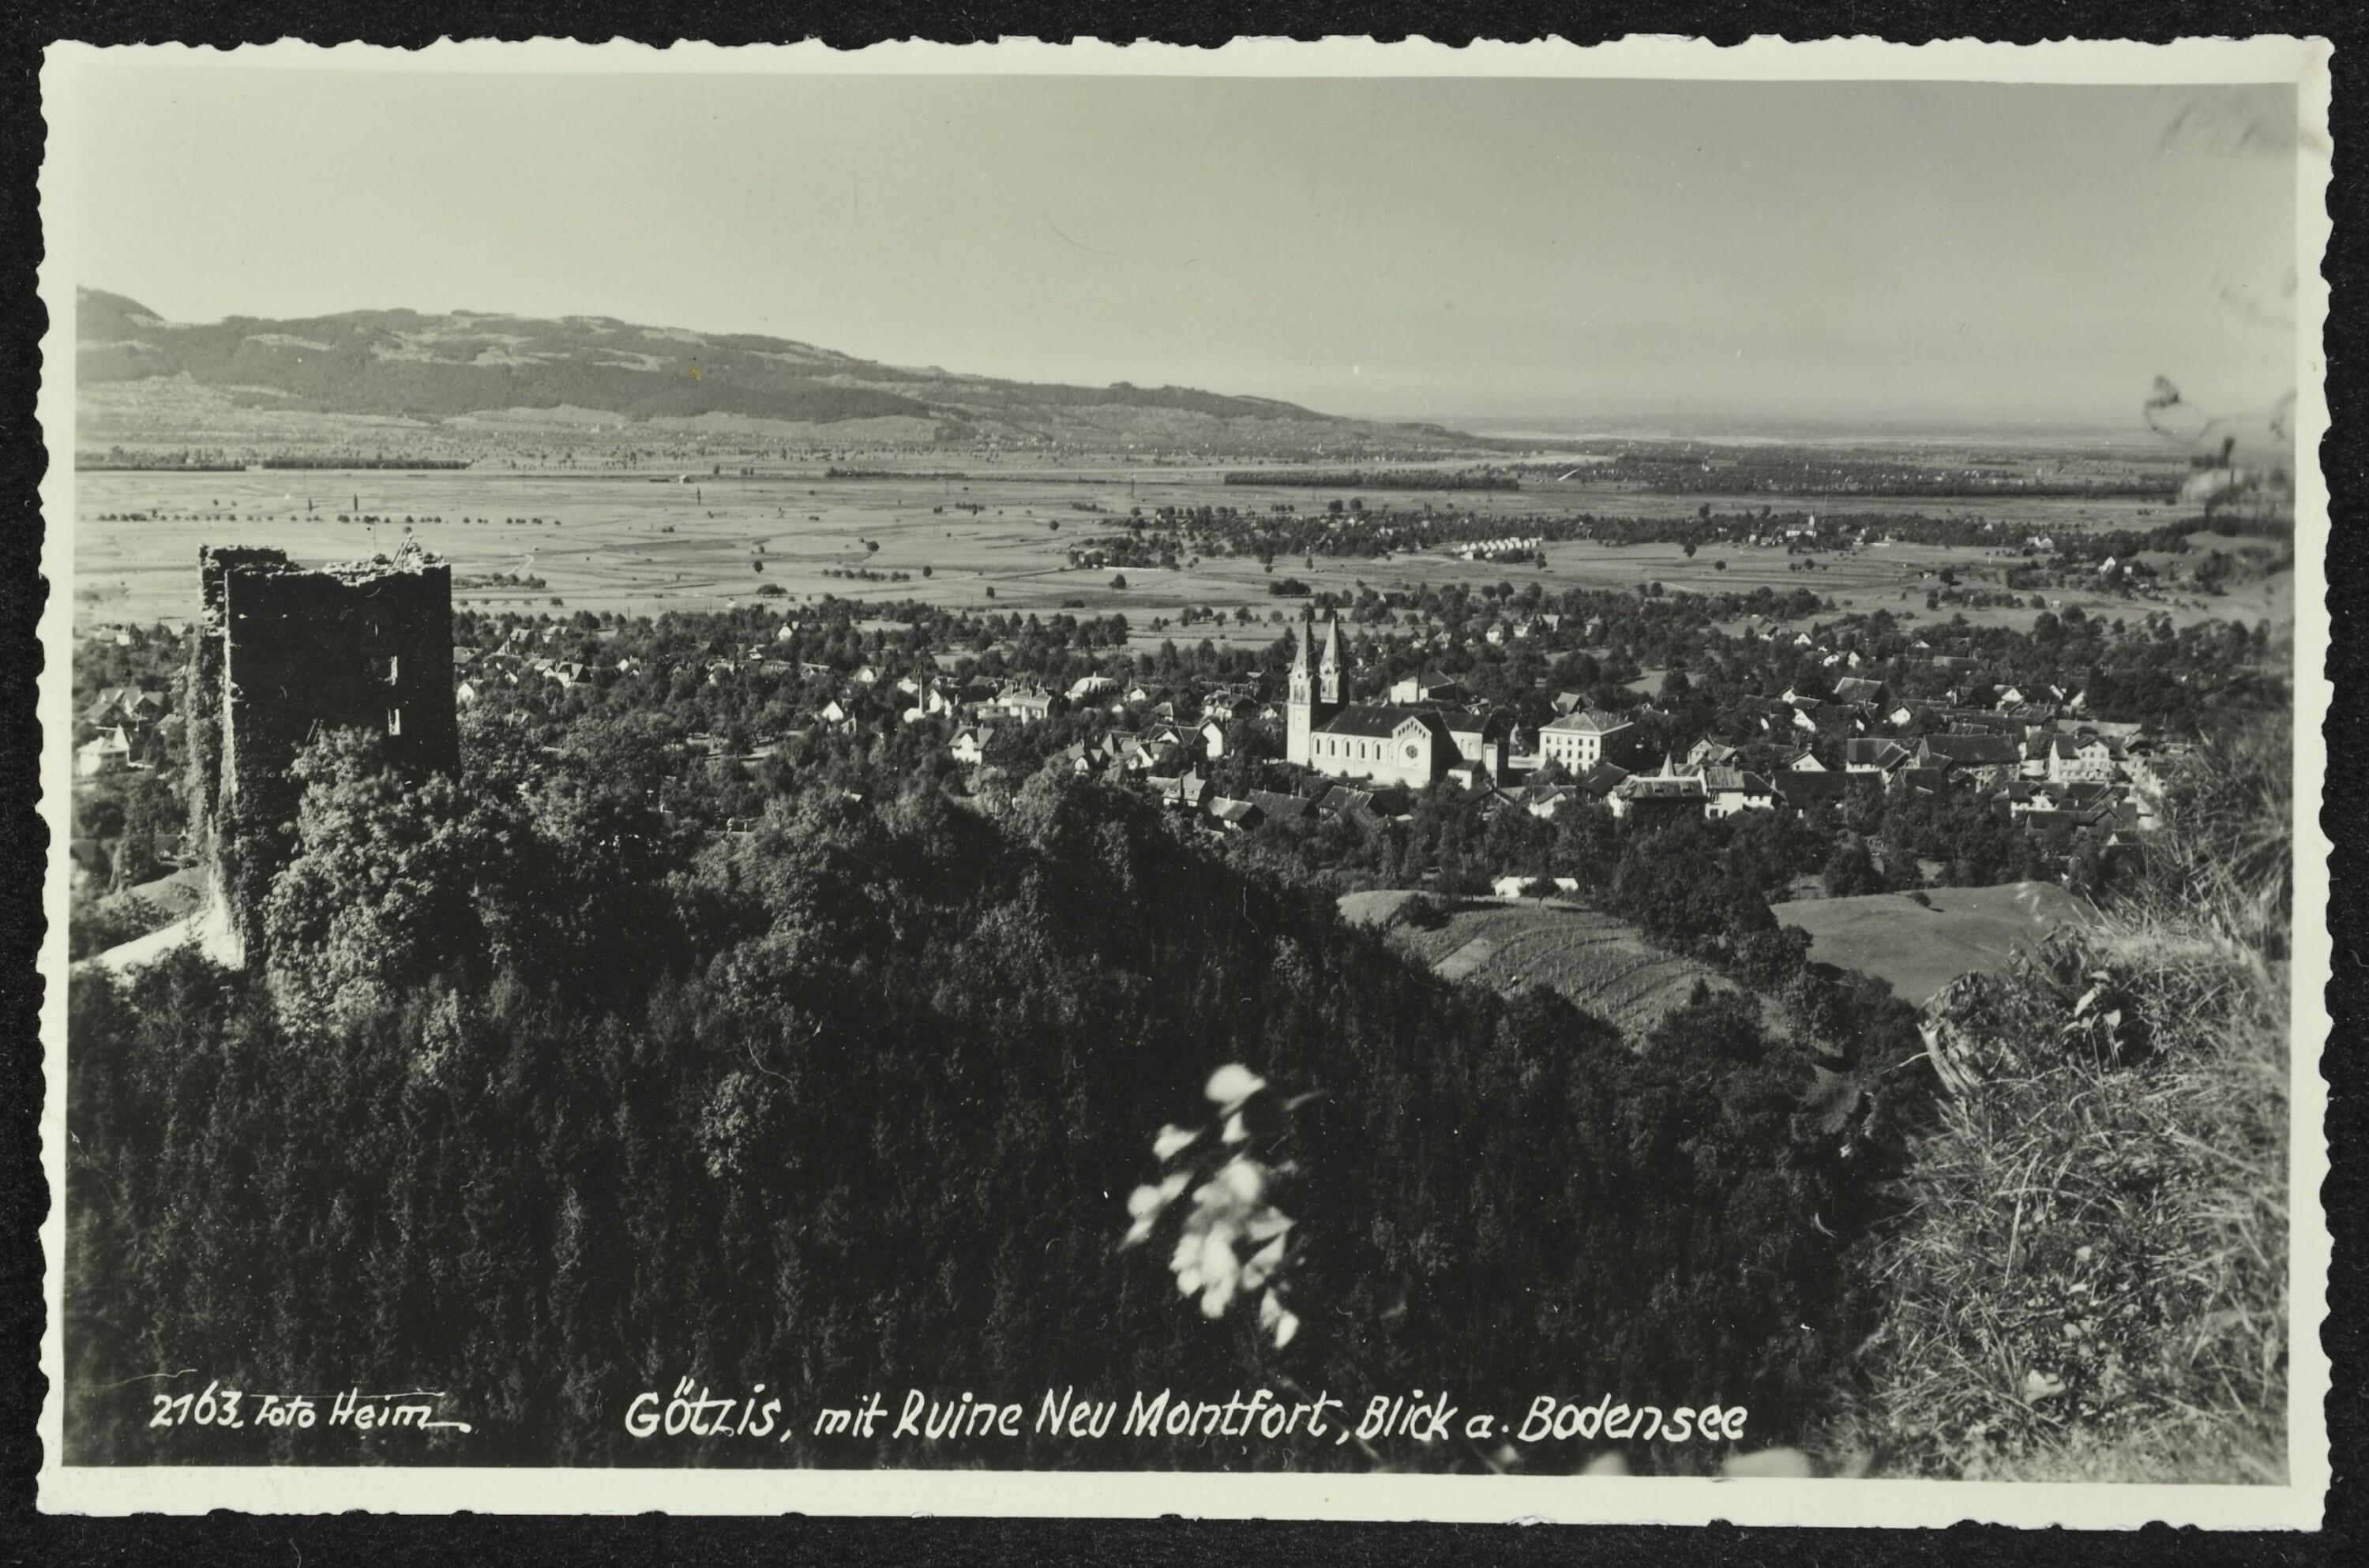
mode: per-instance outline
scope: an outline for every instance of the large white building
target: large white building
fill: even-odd
[[[1314,626],[1295,623],[1287,698],[1287,761],[1327,776],[1423,789],[1459,761],[1459,747],[1447,723],[1437,712],[1342,702],[1342,657],[1337,619],[1327,619],[1322,649],[1310,665]]]
[[[1608,758],[1608,752],[1617,736],[1631,727],[1628,720],[1599,710],[1576,710],[1543,725],[1539,732],[1540,750],[1546,761],[1560,763],[1566,772],[1577,776]]]
[[[1459,758],[1457,744],[1437,712],[1370,704],[1349,704],[1330,715],[1311,730],[1309,767],[1328,776],[1369,781],[1378,784],[1398,784],[1419,791],[1439,778]]]

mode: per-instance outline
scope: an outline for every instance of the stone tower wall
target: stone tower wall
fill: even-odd
[[[191,815],[207,864],[211,896],[226,913],[242,952],[253,944],[263,890],[293,845],[292,826],[299,796],[290,769],[300,748],[323,728],[358,727],[380,737],[389,761],[416,771],[458,771],[459,738],[452,679],[450,567],[425,557],[304,569],[273,549],[238,548],[201,552],[201,614],[187,679]]]

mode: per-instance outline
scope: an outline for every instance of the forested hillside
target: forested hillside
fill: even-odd
[[[699,844],[644,806],[648,757],[603,726],[549,760],[480,727],[464,780],[403,788],[350,740],[309,751],[302,851],[271,895],[269,975],[234,978],[187,954],[123,983],[94,973],[74,979],[69,1333],[72,1447],[80,1461],[356,1458],[352,1433],[150,1428],[151,1372],[189,1367],[249,1391],[440,1388],[475,1431],[364,1438],[362,1456],[469,1462],[1340,1464],[1576,1466],[1573,1444],[1500,1457],[1404,1444],[1381,1454],[1166,1437],[1089,1449],[1047,1439],[887,1448],[843,1438],[692,1448],[629,1440],[620,1418],[638,1391],[769,1384],[795,1413],[907,1387],[1034,1402],[1047,1385],[1212,1397],[1284,1380],[1344,1397],[1436,1388],[1516,1417],[1534,1394],[1747,1404],[1756,1442],[1799,1430],[1866,1329],[1841,1254],[1872,1211],[1881,1168],[1852,1101],[1801,1108],[1821,1072],[1735,1001],[1706,996],[1636,1042],[1539,990],[1510,1001],[1436,980],[1333,916],[1328,899],[1238,872],[1104,786],[1040,773],[993,814],[919,787],[868,804],[824,788],[774,806],[754,835]],[[1214,1322],[1182,1302],[1157,1260],[1118,1248],[1153,1131],[1202,1111],[1202,1082],[1230,1061],[1319,1099],[1300,1117],[1297,1339],[1280,1352],[1240,1313]],[[1914,1055],[1915,1031],[1894,1026],[1881,1049]]]

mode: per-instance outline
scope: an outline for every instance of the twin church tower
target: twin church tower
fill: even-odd
[[[1312,623],[1294,621],[1292,627],[1293,655],[1288,678],[1287,703],[1288,718],[1287,760],[1295,766],[1310,766],[1315,730],[1342,708],[1342,672],[1337,618],[1327,620],[1321,657],[1311,676],[1310,648],[1314,634]]]

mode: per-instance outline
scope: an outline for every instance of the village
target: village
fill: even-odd
[[[816,742],[845,749],[890,733],[933,747],[958,790],[990,768],[1018,774],[1049,764],[1139,792],[1196,830],[1232,836],[1279,823],[1345,821],[1368,828],[1405,818],[1417,802],[1483,821],[1515,811],[1551,824],[1575,811],[1643,821],[1774,813],[1819,819],[1904,802],[1971,801],[2061,862],[2077,832],[2109,853],[2125,853],[2157,825],[2162,768],[2185,747],[2179,734],[2096,706],[2078,668],[2036,682],[1988,670],[1965,634],[1913,631],[1879,617],[1749,618],[1735,639],[1695,629],[1696,673],[1615,682],[1641,654],[1672,662],[1667,632],[1627,631],[1635,647],[1609,647],[1607,613],[1572,614],[1536,596],[1484,603],[1487,614],[1356,624],[1339,612],[1287,622],[1275,660],[1183,658],[1171,674],[1131,650],[997,636],[985,644],[974,618],[950,617],[933,630],[959,651],[914,652],[910,620],[858,634],[854,605],[752,609],[720,623],[694,654],[647,648],[624,626],[512,616],[484,642],[459,641],[452,651],[455,705],[566,704],[579,687],[618,703],[647,681],[655,706],[686,685],[701,697],[674,746],[689,765],[749,772]],[[176,698],[171,680],[105,684],[78,715],[74,768],[81,788],[106,790],[166,761]],[[184,641],[188,625],[100,629],[93,640],[124,658]],[[173,861],[171,836],[136,854],[143,870]],[[700,713],[748,713],[729,724],[697,723]],[[78,835],[78,865],[93,863],[89,835]]]

